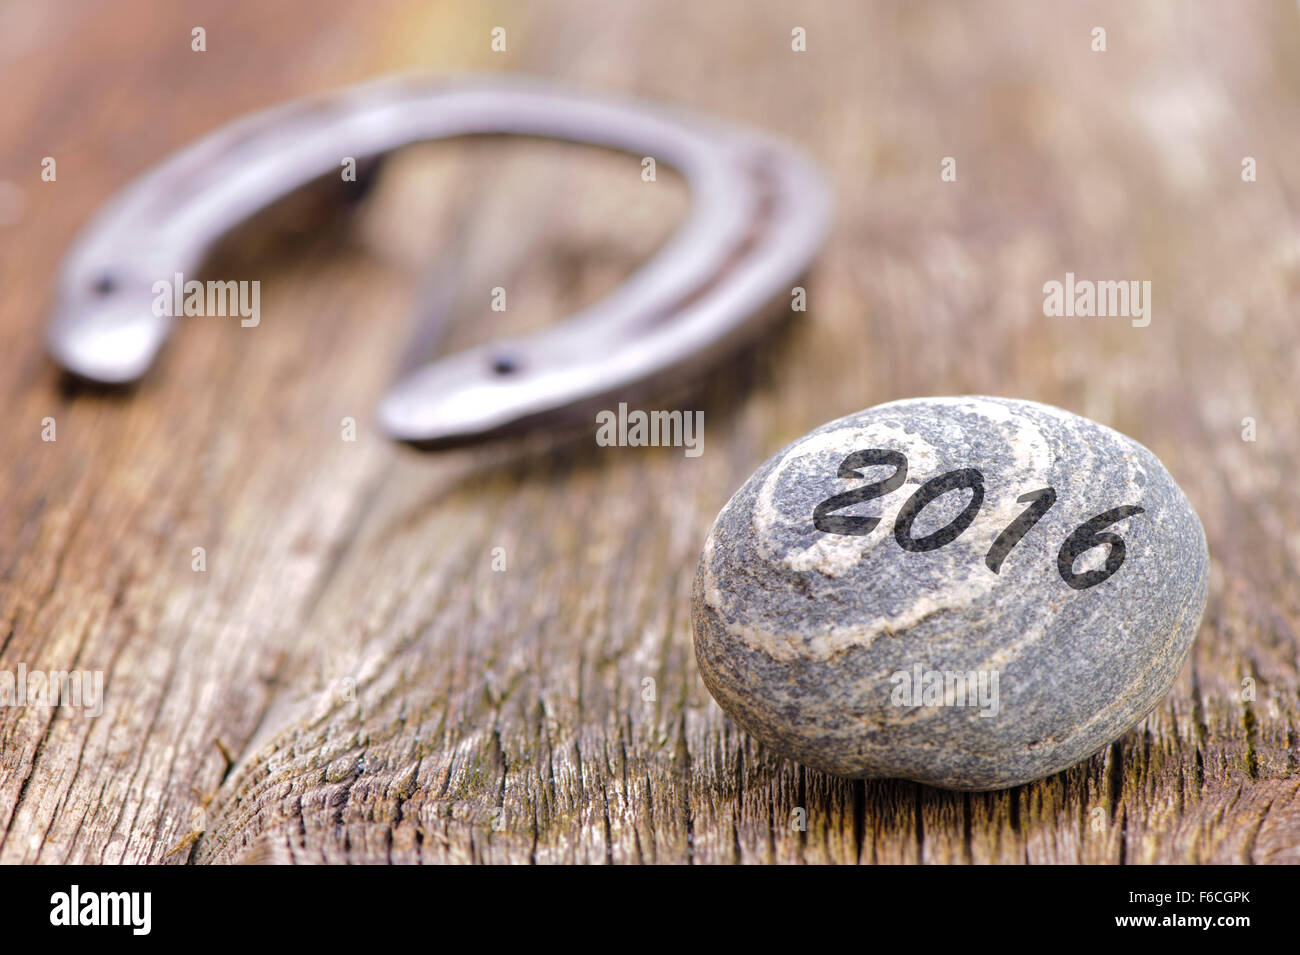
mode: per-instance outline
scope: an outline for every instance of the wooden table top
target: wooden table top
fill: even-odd
[[[1300,505],[1295,472],[1300,440],[1300,125],[1300,17],[1294,3],[837,3],[373,2],[348,4],[125,0],[0,6],[0,242],[0,390],[0,669],[102,670],[103,714],[0,706],[0,862],[460,861],[515,862],[1300,862]],[[1205,525],[1213,565],[1209,603],[1195,648],[1172,692],[1146,720],[1103,752],[1062,774],[1006,792],[962,795],[898,781],[843,781],[775,758],[725,717],[697,678],[688,597],[699,549],[718,508],[767,455],[824,421],[901,396],[980,393],[1046,401],[1099,420],[1151,447],[1186,491]],[[244,238],[222,252],[222,273],[261,281],[263,320],[255,330],[221,318],[187,320],[141,386],[120,394],[64,382],[41,346],[55,270],[77,229],[111,194],[170,151],[252,109],[397,70],[511,70],[677,103],[793,138],[824,165],[837,190],[835,231],[805,281],[809,309],[691,392],[650,406],[705,409],[705,450],[597,448],[588,429],[426,454],[386,441],[371,414],[396,368],[416,305],[434,295],[448,311],[447,350],[555,321],[614,287],[680,222],[688,200],[672,175],[643,183],[638,159],[543,142],[467,141],[413,149],[391,165],[358,215],[334,227],[300,216],[296,233]],[[1044,317],[1042,285],[1066,274],[1152,281],[1152,323]],[[492,288],[510,290],[505,312],[488,308]],[[192,27],[205,27],[207,51],[191,50]],[[491,50],[493,27],[506,28],[507,50]],[[791,50],[793,28],[806,29],[807,51]]]

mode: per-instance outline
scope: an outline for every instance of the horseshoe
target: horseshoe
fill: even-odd
[[[597,303],[540,332],[466,350],[419,367],[397,381],[378,405],[379,424],[394,439],[423,444],[456,443],[521,428],[676,378],[697,375],[755,336],[775,300],[785,296],[813,258],[829,226],[829,190],[815,166],[794,147],[759,132],[636,101],[590,95],[523,79],[480,78],[451,82],[401,76],[254,113],[212,133],[140,176],[113,198],[80,233],[61,267],[48,333],[49,352],[68,372],[101,383],[125,383],[140,378],[153,362],[177,319],[154,311],[154,283],[199,271],[206,256],[224,235],[279,199],[339,169],[344,157],[373,160],[407,144],[473,134],[520,134],[602,146],[665,163],[682,174],[690,190],[691,212],[670,240],[617,289]]]

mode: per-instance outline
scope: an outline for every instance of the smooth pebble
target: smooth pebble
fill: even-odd
[[[985,396],[898,400],[831,422],[794,442],[764,463],[721,510],[704,546],[694,585],[692,617],[698,666],[707,688],[726,712],[772,751],[841,776],[902,778],[953,789],[984,790],[1013,786],[1059,772],[1098,751],[1130,729],[1161,701],[1177,676],[1198,629],[1207,596],[1209,563],[1203,529],[1190,503],[1157,458],[1139,443],[1096,422],[1044,404]]]

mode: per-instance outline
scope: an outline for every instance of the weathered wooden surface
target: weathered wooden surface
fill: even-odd
[[[132,3],[11,4],[0,8],[1,178],[17,185],[1,235],[0,668],[104,669],[106,701],[102,717],[32,707],[0,709],[0,861],[1039,862],[1300,862],[1300,543],[1296,484],[1300,282],[1300,20],[1294,3],[1140,5],[653,3],[366,3],[323,13],[317,3]],[[828,419],[898,396],[978,392],[1050,401],[1122,429],[1158,453],[1201,512],[1214,565],[1209,607],[1193,656],[1166,702],[1114,747],[1062,775],[1008,792],[964,796],[896,782],[847,783],[772,758],[725,719],[696,677],[688,623],[689,584],[704,532],[729,493],[774,449]],[[757,353],[731,363],[700,397],[674,395],[648,407],[704,407],[705,452],[597,448],[588,432],[426,456],[385,442],[368,417],[401,351],[423,263],[450,256],[451,348],[553,320],[615,285],[679,221],[685,196],[669,178],[645,185],[637,161],[557,145],[475,142],[421,150],[401,162],[346,234],[231,252],[220,274],[263,280],[263,324],[250,331],[222,318],[188,320],[147,382],[126,396],[64,387],[40,348],[52,272],[75,229],[108,194],[165,152],[251,108],[395,69],[520,69],[667,99],[781,132],[800,141],[829,168],[839,194],[836,232],[806,283],[811,309]],[[1065,275],[1153,281],[1152,324],[1044,318],[1041,285]],[[490,287],[509,289],[508,312],[487,309]],[[189,51],[193,25],[208,28],[208,53]],[[58,182],[40,182],[41,157],[57,157]],[[490,52],[489,30],[507,27],[508,52]],[[1108,29],[1108,52],[1089,51],[1092,27]],[[790,51],[792,27],[807,28],[808,52]],[[939,181],[943,156],[957,158],[957,182]],[[358,441],[340,440],[343,416],[359,421]],[[1242,157],[1256,158],[1258,182],[1241,181]],[[195,546],[207,548],[207,573],[190,570]],[[43,417],[57,419],[57,442],[40,440]],[[1242,441],[1242,418],[1257,419],[1258,441]],[[507,571],[492,571],[492,548],[505,547]]]

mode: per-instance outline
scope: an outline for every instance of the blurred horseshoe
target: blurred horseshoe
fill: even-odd
[[[471,134],[522,134],[608,147],[668,164],[685,177],[693,203],[687,219],[665,246],[606,298],[541,332],[464,351],[421,366],[396,382],[379,405],[379,423],[392,438],[424,444],[456,443],[531,424],[680,376],[697,374],[752,337],[776,300],[787,296],[823,241],[829,218],[829,192],[818,170],[794,147],[757,132],[646,104],[568,91],[530,80],[479,78],[461,82],[396,77],[255,113],[206,136],[138,178],[112,199],[82,231],[61,266],[47,346],[57,361],[75,375],[103,383],[123,383],[142,377],[166,339],[176,318],[153,313],[154,282],[196,272],[220,237],[282,197],[340,169],[342,158],[373,159],[408,144]]]

